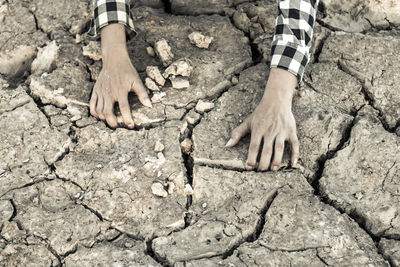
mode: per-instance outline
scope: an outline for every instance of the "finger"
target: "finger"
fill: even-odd
[[[140,81],[136,82],[133,82],[131,87],[131,91],[135,92],[138,97],[139,101],[145,106],[151,108],[152,108],[152,104],[149,97],[147,92],[140,78],[137,79]]]
[[[300,145],[296,134],[294,134],[290,139],[292,151],[291,160],[291,164],[293,168],[296,168],[296,166],[299,156],[299,147]]]
[[[260,160],[258,170],[261,171],[267,171],[270,165],[272,155],[273,151],[273,139],[264,137],[264,142]]]
[[[123,119],[124,122],[127,127],[132,128],[134,127],[134,123],[132,117],[130,108],[127,95],[123,97],[120,97],[118,102]]]
[[[90,114],[95,117],[99,117],[98,116],[96,112],[96,108],[97,100],[98,98],[96,93],[94,92],[93,92],[91,97],[89,105],[90,107]]]
[[[248,152],[248,157],[246,162],[246,166],[248,169],[252,169],[256,166],[256,162],[258,154],[261,141],[262,137],[262,135],[255,132],[252,132],[251,137],[251,139]]]
[[[102,96],[103,95],[98,95],[97,103],[96,106],[95,110],[97,114],[99,119],[104,120],[105,118],[104,114],[103,113],[104,104],[104,100]]]
[[[104,112],[103,112],[108,125],[113,128],[116,128],[118,125],[117,119],[114,113],[113,106],[114,106],[114,102],[112,101],[108,98],[109,99],[105,99],[104,108]]]
[[[280,135],[278,135],[275,140],[274,151],[274,158],[271,164],[271,170],[276,171],[280,168],[284,151],[285,138],[284,138]]]
[[[240,140],[243,137],[247,134],[249,133],[249,125],[247,120],[246,120],[242,123],[231,132],[231,137],[225,146],[228,147],[232,147],[236,145]]]

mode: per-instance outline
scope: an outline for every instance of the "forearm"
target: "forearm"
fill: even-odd
[[[101,48],[102,52],[103,64],[105,64],[110,61],[110,58],[117,56],[128,56],[127,47],[126,45],[125,26],[121,24],[112,24],[107,26],[106,26],[101,29]]]
[[[284,105],[288,107],[291,107],[293,95],[298,81],[297,77],[291,73],[283,69],[279,68],[271,68],[268,81],[265,89],[262,102],[268,103],[268,105],[275,104],[280,105]],[[273,99],[273,102],[267,101]]]

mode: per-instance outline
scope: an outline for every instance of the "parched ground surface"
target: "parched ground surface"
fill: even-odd
[[[146,49],[164,38],[172,48],[173,61],[184,59],[193,66],[189,89],[174,89],[169,82],[157,92],[150,92],[154,105],[153,109],[143,108],[133,95],[130,101],[136,129],[110,129],[104,123],[89,116],[88,103],[92,88],[101,68],[99,44],[86,37],[91,11],[90,0],[0,0],[0,266],[339,266],[400,266],[400,30],[400,4],[394,0],[372,0],[358,1],[324,0],[320,3],[311,61],[300,89],[296,94],[293,104],[301,147],[300,167],[294,170],[288,166],[288,153],[281,169],[276,173],[247,171],[244,167],[249,139],[245,139],[232,149],[224,148],[231,130],[250,114],[261,98],[268,75],[269,47],[273,36],[276,1],[217,0],[140,0],[131,6],[139,34],[127,43],[132,60],[144,81],[147,66],[158,66],[163,73],[166,67],[157,57],[147,54]],[[209,49],[199,48],[189,42],[188,35],[196,31],[213,38]]]

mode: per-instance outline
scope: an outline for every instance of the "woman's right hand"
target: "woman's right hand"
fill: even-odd
[[[129,92],[136,92],[140,102],[145,106],[151,108],[152,106],[150,99],[137,71],[131,62],[126,48],[125,39],[125,29],[123,25],[117,24],[113,24],[103,28],[101,33],[102,39],[102,45],[103,67],[97,80],[93,90],[90,102],[90,114],[102,120],[105,120],[110,127],[115,128],[119,125],[114,111],[114,103],[118,102],[123,119],[125,125],[130,128],[134,128],[134,123],[132,117],[128,97]]]

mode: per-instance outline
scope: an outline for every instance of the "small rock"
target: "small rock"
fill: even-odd
[[[175,186],[174,182],[169,182],[167,183],[168,189],[168,194],[173,194]]]
[[[215,105],[213,104],[215,103],[209,102],[205,102],[201,100],[200,99],[195,108],[197,112],[198,112],[202,113],[207,112],[213,109]]]
[[[193,125],[197,123],[200,120],[201,116],[201,115],[193,110],[191,110],[186,116],[186,120],[189,124]]]
[[[160,86],[164,86],[165,82],[165,80],[163,76],[161,75],[160,71],[157,66],[150,66],[146,67],[146,72],[149,78],[150,78],[157,82]]]
[[[154,151],[157,152],[162,152],[164,149],[165,147],[158,139],[155,145]]]
[[[195,45],[200,48],[203,48],[208,49],[210,45],[214,38],[212,37],[206,36],[199,32],[192,32],[188,37],[191,43]]]
[[[155,57],[155,52],[153,48],[151,47],[147,47],[146,50],[147,54],[152,57]]]
[[[233,85],[237,85],[239,81],[239,79],[235,76],[233,76],[232,79],[232,83]]]
[[[362,192],[358,192],[354,194],[354,197],[358,200],[362,199],[363,197],[363,193]]]
[[[207,203],[203,203],[202,206],[204,209],[207,207]]]
[[[233,16],[233,21],[236,27],[237,27],[241,30],[247,33],[249,32],[249,29],[251,25],[251,21],[250,20],[246,14],[242,12],[236,11]]]
[[[56,66],[56,61],[58,57],[59,48],[54,40],[50,44],[43,48],[39,48],[39,51],[37,57],[32,63],[31,69],[32,73],[39,74],[51,72]]]
[[[155,43],[155,46],[154,46],[156,54],[157,54],[164,66],[167,66],[171,64],[174,56],[171,50],[171,48],[168,44],[168,42],[164,39],[161,40]]]
[[[178,76],[178,75],[186,77],[190,77],[192,70],[193,72],[193,68],[191,64],[191,61],[187,59],[181,59],[171,64],[165,71],[163,75],[166,79],[167,78],[172,75],[174,76]]]
[[[157,182],[158,183],[153,183],[151,187],[152,193],[157,196],[162,197],[164,198],[168,196],[168,192],[166,191],[165,190],[162,184]]]
[[[19,46],[12,50],[0,51],[0,73],[11,77],[15,77],[20,75],[29,70],[34,57],[36,56],[36,49],[30,46],[21,45],[23,46]]]
[[[160,102],[162,98],[163,98],[167,95],[166,94],[165,92],[160,92],[162,93],[158,93],[154,94],[152,98],[151,97],[151,102],[154,103]]]
[[[102,60],[101,49],[99,42],[95,41],[90,41],[88,45],[83,47],[83,55],[95,61]]]
[[[159,91],[160,89],[155,82],[151,79],[147,77],[145,80],[145,83],[146,87],[152,91]]]
[[[194,192],[193,189],[190,184],[186,184],[184,188],[184,191],[185,195],[193,195]]]
[[[192,142],[190,139],[187,138],[185,139],[181,142],[181,148],[186,155],[190,154],[190,151],[191,153],[193,143]]]
[[[171,77],[170,80],[172,84],[172,87],[176,89],[185,89],[191,86],[188,80],[184,78],[180,77]]]

